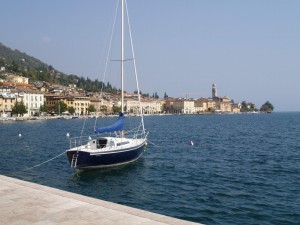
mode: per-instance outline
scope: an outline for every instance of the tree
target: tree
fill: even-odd
[[[269,113],[273,111],[274,109],[273,105],[268,101],[266,102],[261,106],[260,111],[263,112],[268,112]]]
[[[164,98],[165,99],[169,98],[168,97],[167,93],[165,91]]]
[[[68,107],[67,109],[70,114],[74,114],[75,112],[75,108],[71,106],[72,107]]]
[[[258,111],[255,106],[256,105],[252,103],[248,103],[245,101],[244,100],[241,104],[241,112],[251,112]]]
[[[48,107],[45,105],[41,105],[40,108],[40,112],[48,112]]]
[[[152,98],[159,99],[159,97],[156,91],[154,94],[153,92]]]
[[[93,112],[97,111],[96,110],[93,104],[90,104],[87,109],[87,110],[89,113]]]
[[[60,102],[56,104],[54,108],[55,113],[57,114],[61,114],[63,112],[67,111],[67,104],[62,101],[58,101]]]
[[[13,108],[12,109],[12,114],[20,115],[19,114],[22,116],[26,113],[28,112],[25,106],[23,101],[19,102],[16,102]]]
[[[241,106],[241,112],[248,112],[248,106],[246,101],[242,101]]]
[[[117,114],[121,112],[121,107],[113,105],[112,110],[113,110],[113,114]]]
[[[13,60],[10,67],[9,68],[10,70],[14,72],[18,72],[18,67],[19,67],[16,61],[14,60]]]
[[[108,112],[107,111],[107,106],[103,105],[100,106],[100,111],[104,113]]]
[[[145,93],[143,94],[141,93],[142,96],[146,98],[150,97],[149,96],[149,93]]]
[[[1,57],[0,58],[0,67],[4,67],[5,65],[5,59]]]

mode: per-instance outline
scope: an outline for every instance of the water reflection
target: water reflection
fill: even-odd
[[[104,181],[109,179],[111,183],[112,180],[124,179],[124,177],[128,177],[128,175],[137,173],[137,171],[142,172],[144,165],[145,160],[142,157],[135,162],[124,165],[122,165],[114,167],[103,168],[90,170],[73,170],[72,174],[68,180],[70,182],[75,186],[78,186],[85,183],[92,184],[90,185],[100,182],[100,183]]]

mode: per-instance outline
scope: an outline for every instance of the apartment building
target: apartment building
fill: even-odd
[[[30,116],[39,115],[41,106],[44,105],[44,94],[40,92],[29,89],[23,89],[21,92],[19,89],[18,94],[19,100],[17,101],[23,101],[24,104],[28,112],[23,116]]]
[[[191,114],[195,113],[195,101],[192,99],[188,99],[178,98],[180,99],[175,99],[173,106],[175,114],[176,113]]]
[[[16,95],[14,93],[6,92],[0,92],[0,117],[10,117],[11,115],[12,109],[14,106],[16,102]]]

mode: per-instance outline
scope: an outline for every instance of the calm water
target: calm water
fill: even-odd
[[[48,163],[28,171],[19,171],[25,168],[38,164],[62,153],[68,147],[67,132],[73,136],[80,135],[84,120],[60,120],[13,122],[0,123],[0,173],[21,179],[69,191],[183,219],[208,224],[300,224],[300,113],[275,113],[259,115],[217,115],[195,116],[150,116],[145,118],[146,127],[150,130],[149,138],[151,142],[142,158],[135,163],[117,168],[93,171],[76,174],[70,168],[65,154]],[[94,120],[88,119],[85,126],[92,131]],[[108,123],[115,119],[105,118],[100,123]],[[189,145],[192,139],[194,146]],[[20,132],[22,137],[17,137]]]

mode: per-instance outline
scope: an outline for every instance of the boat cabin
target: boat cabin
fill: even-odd
[[[96,150],[97,149],[111,148],[118,147],[130,144],[130,141],[126,140],[127,139],[105,138],[100,138],[102,137],[95,139],[89,141],[87,147],[88,145],[88,148]]]

